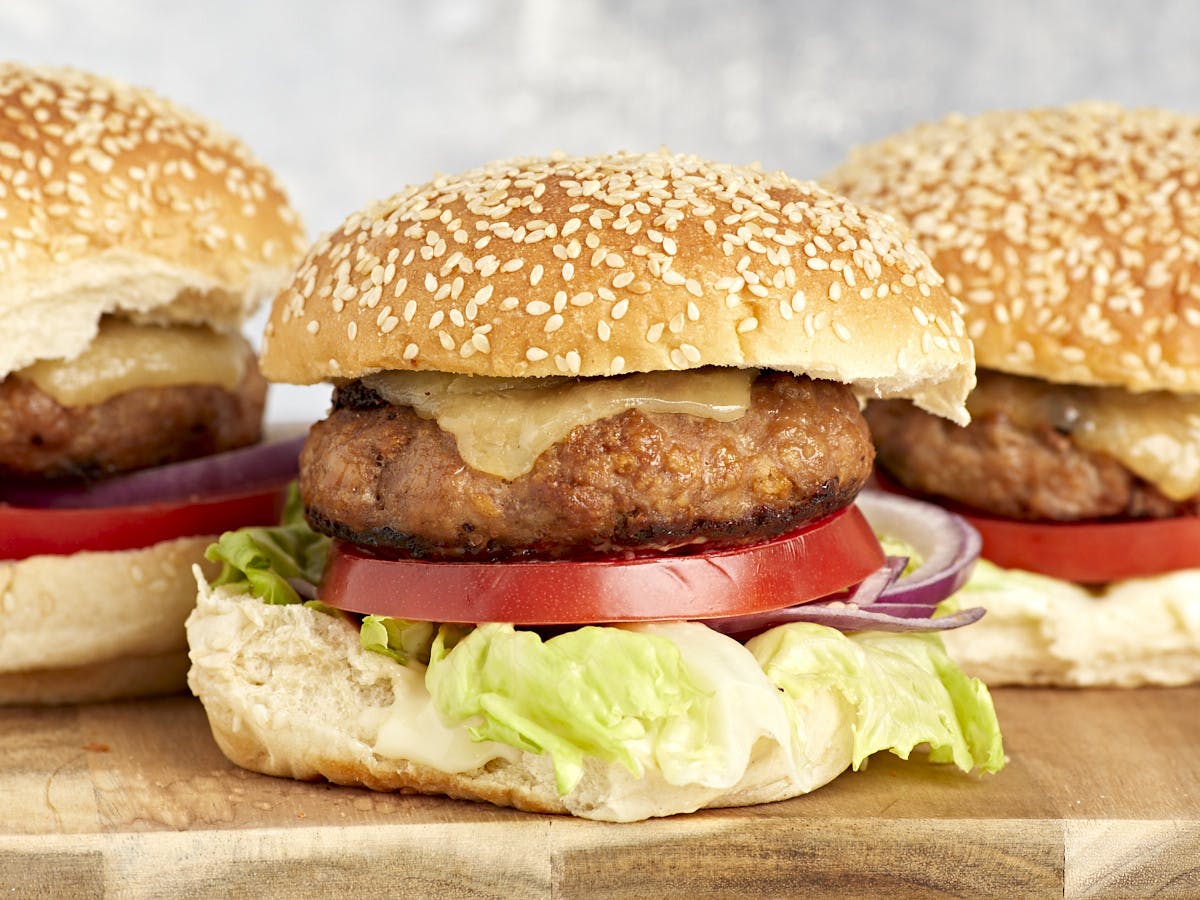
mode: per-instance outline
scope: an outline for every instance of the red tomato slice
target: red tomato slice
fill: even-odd
[[[443,562],[383,559],[348,543],[334,542],[318,597],[324,603],[347,611],[419,620],[466,623],[499,622],[528,625],[575,625],[593,623],[713,618],[775,609],[825,597],[859,582],[884,563],[885,556],[869,524],[856,507],[848,507],[790,534],[748,546],[692,555],[573,561]]]
[[[286,483],[245,493],[198,500],[184,500],[132,506],[61,509],[43,509],[0,504],[0,559],[15,560],[43,554],[65,555],[83,550],[111,551],[141,548],[163,541],[186,536],[213,535],[247,525],[277,524],[286,496]]]
[[[938,503],[962,516],[979,531],[982,538],[982,557],[1000,566],[1024,570],[1083,584],[1100,584],[1130,578],[1152,576],[1183,569],[1200,568],[1200,517],[1188,516],[1165,519],[1122,520],[1070,522],[1020,520],[990,515],[938,498],[932,498],[908,490],[876,470],[876,480],[881,489]]]

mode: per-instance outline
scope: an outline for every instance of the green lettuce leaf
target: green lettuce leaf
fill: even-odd
[[[205,555],[210,561],[222,563],[222,570],[213,582],[214,586],[228,584],[243,585],[255,596],[271,604],[302,603],[302,599],[288,579],[299,579],[314,585],[319,584],[331,539],[312,530],[304,520],[302,503],[295,483],[290,486],[281,526],[248,527],[222,534],[217,542],[208,547]]]
[[[470,732],[476,740],[495,740],[532,753],[548,753],[553,759],[558,790],[567,794],[582,776],[585,755],[624,765],[637,776],[643,769],[631,747],[651,736],[649,731],[676,715],[686,715],[689,707],[702,701],[704,696],[688,678],[678,648],[669,640],[610,627],[586,626],[543,641],[536,633],[501,624],[484,624],[462,638],[451,651],[446,645],[447,629],[443,627],[433,642],[426,682],[440,713],[449,721],[472,721]]]
[[[623,763],[635,776],[642,773],[642,759],[652,758],[666,774],[686,772],[699,781],[726,771],[740,737],[723,731],[780,734],[775,720],[789,721],[780,704],[766,704],[743,683],[741,711],[728,711],[728,697],[721,697],[721,672],[733,672],[727,653],[741,648],[705,628],[716,644],[686,636],[689,625],[680,622],[657,633],[590,625],[544,641],[535,633],[497,624],[481,625],[449,649],[444,625],[432,643],[426,682],[439,713],[449,722],[468,722],[472,737],[552,756],[559,792],[568,793],[580,779],[586,756]],[[837,696],[851,721],[854,768],[880,749],[907,758],[915,746],[929,743],[931,760],[995,772],[1005,764],[1000,733],[988,689],[959,670],[935,635],[862,633],[850,636],[820,625],[797,623],[776,628],[752,640],[746,647],[771,684],[794,702],[797,710],[821,706],[810,702],[816,694]],[[802,721],[782,739],[806,733]]]
[[[790,697],[801,702],[814,692],[835,691],[850,708],[854,718],[852,764],[856,770],[873,753],[885,749],[906,760],[914,747],[928,742],[932,761],[953,763],[966,772],[976,767],[993,773],[1004,766],[1002,740],[991,697],[981,681],[966,676],[947,654],[938,636],[931,634],[889,634],[869,631],[849,635],[815,624],[795,623],[769,630],[746,644],[771,680]]]
[[[401,619],[377,615],[367,615],[362,620],[360,634],[361,646],[365,649],[391,657],[403,665],[408,665],[410,661],[428,664],[436,627],[434,623]]]

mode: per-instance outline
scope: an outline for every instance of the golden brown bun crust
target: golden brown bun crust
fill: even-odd
[[[953,116],[855,150],[846,163],[823,179],[832,188],[907,220],[954,294],[963,300],[979,366],[1061,382],[1120,385],[1135,390],[1200,391],[1200,171],[1200,117],[1094,103],[1025,112],[993,112],[971,118]]]
[[[380,370],[422,369],[495,376],[600,375],[717,365],[779,369],[853,384],[873,396],[910,396],[930,411],[963,420],[962,400],[974,380],[971,353],[957,309],[927,258],[893,221],[834,196],[818,186],[750,167],[716,165],[696,157],[658,154],[510,160],[410,188],[357,213],[313,247],[290,285],[275,301],[264,344],[263,369],[269,379],[299,383],[352,378]]]
[[[59,703],[111,699],[181,691],[186,685],[186,640],[183,625],[195,602],[195,583],[191,566],[202,563],[212,572],[212,564],[202,560],[211,535],[163,542],[144,549],[107,552],[82,552],[65,556],[36,556],[18,561],[0,562],[0,705],[19,703]]]
[[[0,65],[0,256],[0,377],[37,359],[75,355],[93,337],[100,314],[115,311],[162,321],[202,322],[226,329],[236,327],[267,293],[275,291],[305,246],[303,228],[274,177],[239,140],[151,92],[74,70],[30,68],[7,62]]]

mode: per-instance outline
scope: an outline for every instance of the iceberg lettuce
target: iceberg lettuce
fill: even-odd
[[[977,767],[993,773],[1004,766],[1002,741],[991,697],[983,683],[967,676],[948,655],[939,637],[932,634],[893,634],[862,632],[847,635],[828,627],[807,623],[795,623],[772,629],[750,640],[747,645],[771,680],[798,704],[814,693],[831,692],[840,696],[852,709],[853,733],[852,766],[856,769],[872,754],[885,749],[906,760],[916,746],[928,743],[933,761],[952,762],[965,772]]]
[[[255,596],[270,604],[300,603],[303,599],[289,580],[298,580],[314,586],[319,583],[330,544],[330,538],[311,530],[304,519],[302,501],[294,482],[290,487],[280,526],[247,527],[221,534],[217,542],[208,547],[205,555],[208,560],[222,563],[222,570],[212,583],[214,587],[226,584],[243,584]]]

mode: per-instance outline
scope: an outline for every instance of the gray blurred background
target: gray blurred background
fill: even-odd
[[[224,124],[278,171],[314,237],[369,200],[431,176],[507,155],[668,147],[731,162],[758,162],[803,177],[819,177],[853,145],[947,113],[1102,99],[1200,112],[1200,4],[1185,0],[952,2],[947,0],[868,0],[823,3],[719,0],[392,0],[154,3],[147,0],[0,0],[0,57],[42,64],[69,64],[145,85]],[[274,394],[270,414],[277,420],[310,420],[323,414],[328,391],[289,389]]]

